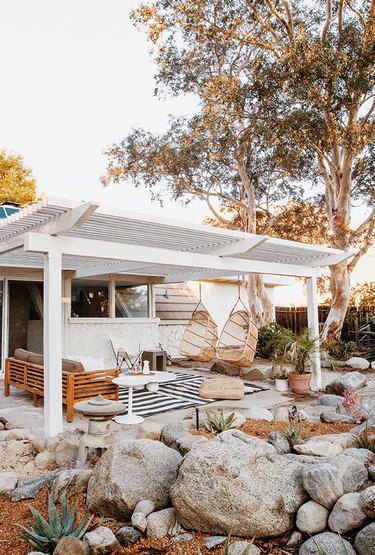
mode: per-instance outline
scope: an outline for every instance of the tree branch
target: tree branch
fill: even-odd
[[[327,15],[325,23],[323,27],[321,38],[321,41],[323,45],[326,43],[327,35],[330,26],[332,22],[332,4],[331,0],[327,0]]]

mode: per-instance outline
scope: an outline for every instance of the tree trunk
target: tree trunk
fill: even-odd
[[[324,342],[326,340],[337,339],[340,337],[341,332],[349,303],[350,293],[350,274],[347,263],[346,261],[334,266],[330,267],[331,275],[332,298],[331,307],[323,328],[321,338]]]
[[[259,274],[249,274],[247,281],[247,289],[249,306],[249,310],[252,318],[257,327],[259,328],[264,325],[269,324],[272,320],[272,304],[263,282],[263,276]]]

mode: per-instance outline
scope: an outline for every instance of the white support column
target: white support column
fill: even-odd
[[[306,278],[307,294],[307,315],[308,325],[312,337],[315,338],[317,347],[312,360],[314,367],[314,371],[311,382],[311,389],[316,391],[322,387],[320,351],[319,330],[318,307],[317,279],[315,276]]]
[[[49,252],[44,255],[44,421],[45,437],[51,437],[63,432],[62,389],[62,274],[62,259],[61,252],[58,250]]]
[[[116,296],[115,283],[115,279],[112,275],[111,277],[110,275],[108,285],[109,307],[109,318],[114,319],[116,316]]]

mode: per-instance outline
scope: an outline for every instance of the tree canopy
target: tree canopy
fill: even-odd
[[[23,206],[33,203],[36,199],[36,182],[33,176],[31,169],[26,167],[22,157],[16,154],[10,153],[4,150],[0,150],[0,203],[9,202],[15,202]]]
[[[374,206],[374,171],[374,38],[375,0],[318,0],[311,4],[303,0],[167,0],[146,0],[132,14],[135,24],[146,32],[153,46],[153,54],[156,64],[156,92],[160,95],[196,95],[199,100],[199,112],[192,117],[172,119],[167,133],[158,136],[139,129],[106,151],[110,161],[104,184],[130,178],[136,183],[145,183],[157,198],[165,189],[176,199],[187,199],[193,195],[205,200],[216,218],[224,225],[233,225],[232,218],[224,218],[226,209],[235,210],[237,220],[244,231],[256,231],[259,207],[270,213],[269,205],[282,199],[307,200],[324,209],[327,234],[336,248],[356,251],[353,259],[331,268],[332,309],[328,317],[324,337],[337,335],[340,331],[349,299],[351,271],[373,241],[375,221],[375,209],[370,210],[367,218],[355,231],[351,227],[351,209],[353,202]],[[218,210],[214,198],[224,210]]]

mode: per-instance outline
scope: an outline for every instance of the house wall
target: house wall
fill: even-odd
[[[109,333],[120,340],[121,346],[131,354],[135,354],[139,352],[139,348],[143,350],[158,348],[159,342],[159,319],[95,319],[71,318],[65,323],[64,344],[64,356],[69,358],[69,355],[74,356],[90,356],[96,358],[104,358],[105,367],[111,368],[115,366],[115,360],[109,337]]]
[[[187,321],[176,322],[160,321],[159,329],[159,333],[160,343],[170,356],[174,357],[178,357],[179,353],[178,351],[184,331],[186,327]]]

